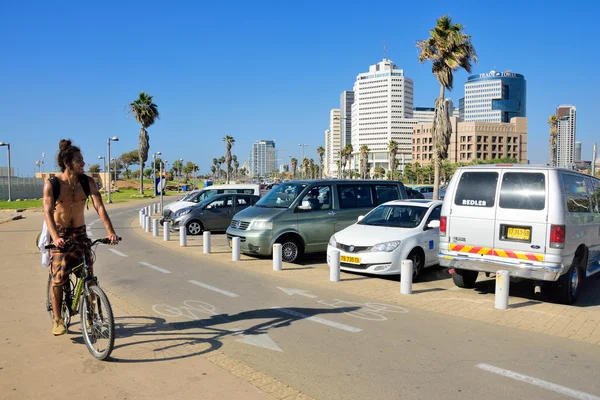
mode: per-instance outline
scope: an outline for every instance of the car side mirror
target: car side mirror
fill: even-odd
[[[359,215],[361,216],[358,216],[357,222],[361,222],[364,218],[364,215]]]
[[[438,220],[431,220],[427,226],[428,229],[436,229],[440,227],[440,221]]]

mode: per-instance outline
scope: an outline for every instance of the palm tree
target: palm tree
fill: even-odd
[[[309,160],[308,167],[310,179],[314,179],[316,178],[314,175],[314,168],[315,164],[313,159],[312,158]]]
[[[374,175],[375,179],[379,179],[385,176],[385,169],[382,167],[376,167],[374,170]]]
[[[217,170],[217,169],[215,165],[212,165],[210,168],[211,173],[214,178]]]
[[[317,154],[318,152],[320,166],[321,172],[320,177],[323,178],[323,160],[325,152],[325,149],[321,146],[320,145],[317,149]]]
[[[221,177],[223,172],[221,168],[222,165],[225,164],[226,158],[223,156],[218,159],[218,163],[219,171],[218,170],[219,177]]]
[[[415,173],[416,184],[420,184],[422,180],[423,173],[423,169],[419,162],[415,162],[414,167],[414,175]]]
[[[226,171],[226,183],[228,184],[230,183],[231,171],[231,163],[232,159],[231,152],[231,148],[235,142],[235,140],[232,136],[228,135],[227,135],[222,139],[226,144],[226,153],[225,157]]]
[[[303,175],[304,179],[308,178],[308,175],[309,161],[305,156],[302,163]]]
[[[292,179],[296,179],[295,178],[297,167],[298,161],[296,158],[292,158],[291,161],[291,169]]]
[[[159,119],[159,113],[157,105],[153,103],[153,96],[150,95],[144,92],[140,92],[139,97],[128,105],[128,115],[133,113],[137,122],[141,124],[141,128],[139,133],[138,146],[140,166],[140,171],[144,171],[144,165],[148,158],[149,144],[149,136],[146,129],[155,123],[156,120]],[[140,194],[144,194],[143,181],[143,174],[140,174]]]
[[[361,158],[360,163],[360,175],[361,179],[365,179],[367,178],[368,158],[368,154],[370,150],[368,146],[369,145],[363,144],[360,148],[360,154]]]
[[[343,156],[344,170],[346,165],[350,163],[350,159],[353,151],[353,147],[351,144],[347,144],[344,149],[343,152]],[[348,165],[348,168],[350,168],[350,165]]]
[[[391,179],[395,179],[396,170],[397,166],[397,161],[396,157],[398,150],[399,147],[397,142],[393,140],[392,139],[389,143],[388,147],[389,155],[389,162],[388,160],[389,169],[391,172]]]
[[[454,24],[449,16],[445,15],[437,19],[435,27],[430,30],[430,37],[425,40],[418,41],[416,46],[420,49],[419,62],[432,61],[432,72],[440,84],[440,96],[435,102],[434,119],[432,129],[434,140],[434,188],[433,199],[439,199],[439,185],[442,162],[448,155],[448,151],[452,130],[448,106],[448,102],[445,98],[445,89],[452,90],[453,86],[453,72],[461,68],[470,73],[472,64],[477,62],[477,57],[475,49],[471,42],[471,36],[464,34],[462,24]]]
[[[239,162],[236,155],[233,155],[232,157],[234,169],[234,175],[235,179],[237,179],[239,168]]]
[[[550,166],[557,166],[557,130],[558,120],[557,116],[554,114],[549,117],[548,122],[550,126]]]

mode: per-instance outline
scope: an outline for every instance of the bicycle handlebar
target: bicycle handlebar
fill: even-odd
[[[99,243],[104,244],[109,244],[111,243],[109,239],[107,238],[102,238],[93,241],[89,244],[85,244],[90,248],[95,245]],[[54,244],[50,244],[45,246],[45,249],[57,249],[57,248]],[[66,246],[71,245],[75,244],[74,243],[69,241],[65,243]],[[120,241],[123,239],[120,237],[118,237],[118,241]]]

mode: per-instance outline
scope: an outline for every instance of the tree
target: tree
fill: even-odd
[[[297,167],[298,161],[296,158],[292,158],[291,161],[291,169],[292,179],[296,179],[295,178]]]
[[[144,170],[144,177],[148,179],[150,179],[152,176],[152,168],[147,168],[145,169]]]
[[[311,178],[309,179],[314,179],[316,178],[314,172],[316,171],[314,170],[315,164],[314,159],[311,158],[308,163],[308,173],[307,175]]]
[[[448,102],[445,98],[445,89],[452,90],[453,86],[453,72],[461,68],[470,74],[472,63],[477,63],[477,57],[475,49],[471,42],[471,36],[464,34],[462,24],[453,24],[449,16],[445,15],[437,19],[435,27],[430,30],[430,37],[425,40],[417,41],[416,45],[421,50],[418,59],[420,63],[427,61],[432,61],[432,72],[440,84],[440,96],[435,102],[434,119],[432,129],[434,146],[434,188],[433,199],[439,199],[440,172],[443,160],[447,158],[452,129],[450,121]]]
[[[395,179],[396,172],[397,166],[397,161],[396,157],[399,147],[398,142],[391,140],[388,145],[389,158],[388,161],[389,170],[392,171],[391,178],[391,179]]]
[[[423,175],[424,179],[423,181],[427,180],[427,184],[431,184],[434,179],[434,167],[432,163],[429,163],[423,167]]]
[[[447,159],[443,161],[442,166],[442,172],[444,183],[447,184],[452,177],[457,167],[457,164],[454,164],[450,163]]]
[[[136,120],[141,126],[138,143],[139,157],[140,170],[144,170],[144,165],[148,158],[149,142],[149,136],[147,130],[147,128],[154,124],[157,119],[159,119],[159,114],[157,105],[153,103],[153,96],[150,95],[144,92],[140,92],[139,97],[128,105],[129,110],[128,115],[133,113]],[[140,194],[144,194],[143,179],[140,176]]]
[[[239,166],[240,165],[238,159],[236,155],[233,155],[232,157],[234,169],[234,176],[236,180],[238,176]]]
[[[414,183],[416,179],[416,175],[412,165],[411,163],[407,163],[404,168],[404,178],[405,182],[410,183]]]
[[[226,183],[229,184],[230,182],[232,168],[231,167],[232,158],[231,153],[231,149],[234,143],[235,143],[235,139],[231,136],[230,135],[226,135],[222,140],[226,143],[226,153],[225,157],[226,171]]]
[[[88,167],[88,171],[91,173],[99,173],[100,171],[100,165],[98,164],[93,164]]]
[[[558,120],[557,116],[553,114],[549,117],[548,122],[550,126],[550,166],[557,166],[557,130]]]
[[[188,161],[183,168],[183,172],[185,175],[185,181],[187,182],[189,178],[189,175],[199,170],[199,167],[194,163],[190,161]]]
[[[422,181],[423,173],[423,169],[419,162],[415,162],[414,167],[414,171],[416,180],[416,184],[420,184]]]
[[[308,171],[309,165],[309,161],[305,156],[302,163],[303,174],[303,178],[306,179],[308,178],[309,170]]]
[[[349,164],[351,156],[353,152],[353,147],[351,144],[347,144],[344,148],[342,155],[343,157],[344,171],[345,169],[345,165],[348,164]],[[347,166],[350,167],[350,165]],[[344,175],[341,176],[344,177]]]
[[[360,148],[360,157],[361,155],[360,164],[360,175],[361,179],[367,179],[368,159],[368,155],[370,150],[368,146],[369,145],[363,144]]]
[[[214,178],[216,174],[217,169],[215,165],[212,165],[210,168],[211,173],[213,177]]]
[[[183,171],[183,161],[182,161],[178,159],[174,161],[173,160],[171,171],[173,171],[174,175],[177,176],[181,176],[181,174]]]
[[[140,170],[136,170],[131,173],[132,178],[134,178],[135,179],[140,177]]]
[[[325,149],[321,146],[320,145],[317,149],[317,153],[319,157],[320,171],[321,171],[320,176],[320,178],[323,178],[323,162],[325,151]]]
[[[131,175],[131,173],[129,169],[130,166],[139,164],[139,150],[131,150],[131,151],[121,154],[119,158],[123,164],[124,170],[125,170],[124,175],[126,179],[130,179]]]
[[[219,177],[221,177],[223,172],[221,168],[222,165],[226,163],[225,162],[226,160],[224,156],[223,156],[218,159],[218,171]]]
[[[385,169],[382,167],[376,167],[374,170],[374,178],[376,179],[380,179],[384,177],[385,175]]]

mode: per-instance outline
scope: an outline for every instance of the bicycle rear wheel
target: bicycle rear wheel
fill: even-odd
[[[100,360],[106,360],[110,355],[114,346],[115,331],[113,315],[111,306],[107,297],[100,287],[95,285],[88,287],[88,295],[82,295],[83,300],[81,304],[81,320],[84,340],[88,349],[93,356]]]

